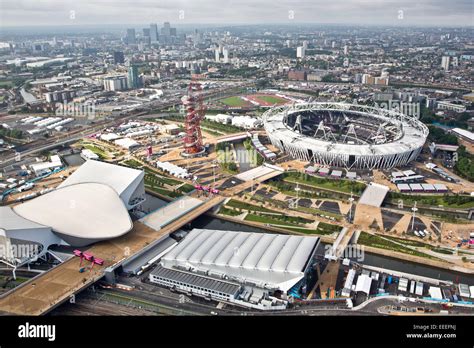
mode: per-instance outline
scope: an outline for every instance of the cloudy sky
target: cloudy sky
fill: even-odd
[[[473,26],[474,0],[468,0],[0,0],[0,21],[2,26],[74,25],[135,24],[169,21],[175,24],[244,24],[275,23],[319,23],[384,25]]]

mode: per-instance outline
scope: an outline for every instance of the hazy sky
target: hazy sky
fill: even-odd
[[[2,26],[73,25],[130,24],[146,24],[153,22],[169,21],[175,24],[190,24],[194,23],[209,24],[229,24],[290,23],[294,22],[305,23],[368,24],[397,25],[460,26],[473,25],[474,0],[0,0],[0,20]]]

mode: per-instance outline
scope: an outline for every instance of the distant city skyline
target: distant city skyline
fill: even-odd
[[[420,26],[473,26],[474,1],[468,0],[456,0],[452,1],[436,0],[323,0],[301,0],[297,1],[285,0],[203,0],[199,1],[181,0],[83,0],[79,2],[72,0],[44,0],[40,2],[33,0],[2,0],[0,6],[0,22],[3,27],[68,25],[106,25],[110,24],[139,25],[147,26],[151,23],[161,23],[167,21],[178,24],[217,24],[221,25],[248,24],[300,24],[304,23],[321,24],[338,24]]]

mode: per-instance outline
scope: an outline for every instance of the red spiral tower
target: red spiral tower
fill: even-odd
[[[182,101],[186,111],[185,131],[186,135],[184,139],[184,156],[193,156],[204,152],[204,148],[202,142],[202,137],[200,124],[205,114],[205,108],[203,104],[202,93],[202,88],[200,83],[192,79],[189,85],[187,95],[182,97]]]

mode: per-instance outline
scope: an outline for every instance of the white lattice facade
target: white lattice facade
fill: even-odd
[[[416,159],[420,153],[428,135],[428,128],[417,119],[394,111],[359,105],[340,103],[306,103],[274,108],[268,111],[263,115],[265,129],[272,144],[295,158],[316,163],[323,165],[346,168],[373,169],[377,168],[386,169],[405,165]],[[348,123],[346,134],[335,136],[330,134],[331,127],[323,127],[321,122],[314,135],[303,134],[300,114],[305,112],[317,113],[326,113],[331,116],[336,113]],[[362,139],[358,139],[354,131],[354,126],[347,115],[353,118],[357,124],[356,129],[369,135],[373,139],[377,139],[378,143],[370,143]],[[364,129],[364,123],[373,119],[373,134]],[[289,125],[287,120],[291,117],[296,120],[293,126]],[[323,132],[326,128],[328,133],[322,137],[316,135]],[[387,127],[388,131],[386,136],[382,127]],[[306,126],[312,132],[316,127],[311,128]],[[358,122],[359,117],[365,121]]]

